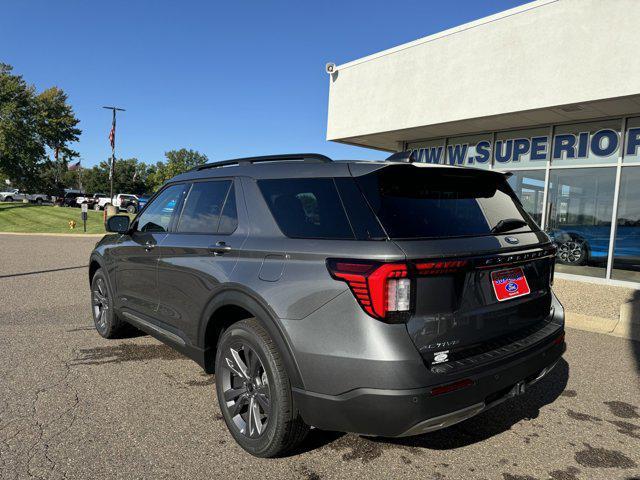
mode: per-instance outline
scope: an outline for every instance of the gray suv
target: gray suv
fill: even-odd
[[[376,436],[396,437],[422,434],[458,423],[524,391],[556,365],[564,351],[564,310],[551,290],[556,248],[525,211],[502,173],[486,170],[413,163],[412,155],[401,153],[382,161],[335,161],[318,154],[268,156],[207,164],[167,181],[131,223],[126,215],[109,218],[106,229],[116,234],[103,237],[91,255],[89,273],[95,327],[104,338],[117,337],[128,323],[182,352],[215,376],[218,403],[231,434],[246,451],[261,457],[279,456],[300,444],[310,427]]]

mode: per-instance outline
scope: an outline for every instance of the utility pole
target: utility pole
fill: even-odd
[[[113,186],[115,171],[115,145],[116,123],[116,111],[125,111],[125,109],[120,108],[113,106],[104,106],[101,108],[112,110],[112,128],[109,135],[110,145],[111,143],[112,152],[109,175],[110,181],[110,201],[113,202]]]

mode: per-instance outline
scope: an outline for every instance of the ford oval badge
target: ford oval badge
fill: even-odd
[[[508,237],[505,237],[505,241],[510,244],[518,244],[519,242],[518,238],[510,236],[506,236]]]

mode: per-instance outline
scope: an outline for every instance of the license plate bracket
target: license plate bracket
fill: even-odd
[[[498,301],[504,301],[530,294],[530,288],[527,281],[522,267],[509,268],[511,269],[495,271],[491,272],[491,279],[494,292]]]

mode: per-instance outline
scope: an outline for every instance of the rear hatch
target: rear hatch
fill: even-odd
[[[501,173],[471,169],[409,165],[390,165],[364,175],[354,174],[355,180],[388,236],[405,252],[411,285],[411,311],[406,324],[412,340],[426,362],[431,366],[462,359],[510,346],[544,328],[550,317],[552,298],[550,286],[556,249],[527,213]]]

